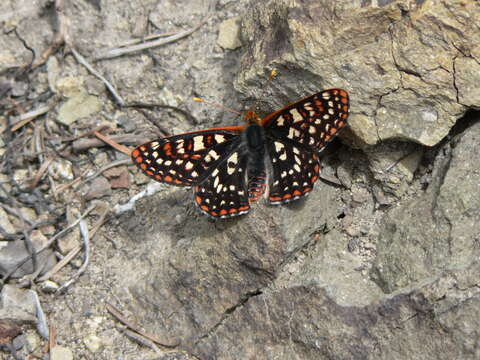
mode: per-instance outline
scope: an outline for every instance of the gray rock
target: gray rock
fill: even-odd
[[[25,246],[25,242],[22,238],[21,240],[10,241],[4,246],[0,247],[0,274],[4,276],[16,267],[18,263],[28,256],[30,255]],[[37,267],[40,271],[40,273],[44,273],[53,267],[56,263],[56,259],[51,249],[48,249],[37,255]],[[30,259],[12,274],[12,278],[18,278],[30,274],[34,271],[32,260]],[[38,250],[44,244],[47,239],[38,231],[33,231],[30,237],[32,241],[34,249]]]
[[[280,71],[271,88],[273,95],[268,97],[272,109],[279,109],[287,98],[291,101],[324,88],[343,87],[352,94],[350,128],[365,146],[384,140],[408,140],[429,146],[437,144],[449,131],[459,117],[471,106],[478,106],[478,58],[458,55],[460,50],[462,54],[478,54],[479,31],[474,24],[480,13],[480,9],[476,1],[388,1],[378,2],[360,1],[330,2],[272,0],[253,3],[243,20],[243,37],[248,43],[248,50],[242,60],[242,69],[235,85],[239,90],[250,95],[261,94],[268,74],[265,69],[275,68]]]
[[[446,145],[443,151],[446,155],[439,156],[435,166],[434,179],[425,193],[417,199],[409,200],[390,211],[380,232],[377,248],[378,253],[372,275],[381,287],[388,293],[439,273],[447,267],[465,267],[480,256],[478,224],[480,220],[480,171],[478,167],[478,160],[480,156],[480,125],[478,121],[465,132]]]
[[[56,345],[50,349],[50,360],[72,360],[73,358],[73,354],[71,350],[67,347]]]
[[[57,120],[63,124],[69,125],[79,119],[87,117],[101,110],[102,105],[98,97],[94,96],[82,92],[74,95],[70,98],[59,108]]]
[[[223,48],[233,50],[238,48],[242,46],[242,43],[240,37],[240,18],[233,18],[224,21],[220,24],[219,28],[219,32],[217,42],[218,45]]]
[[[34,324],[36,321],[36,300],[33,291],[20,289],[8,284],[3,287],[3,288],[0,294],[0,320],[5,320],[12,321],[19,325],[24,324]]]
[[[0,225],[3,229],[3,230],[7,232],[7,233],[14,234],[16,231],[9,218],[7,213],[4,209],[0,207]],[[5,242],[5,245],[1,245],[0,249],[7,244]],[[1,249],[0,251],[1,253]]]
[[[103,197],[103,196],[111,194],[112,192],[111,186],[108,180],[102,176],[96,178],[91,182],[90,187],[85,197],[86,200],[90,200]]]
[[[458,282],[457,277],[471,276],[480,271],[480,263],[476,262],[466,269],[448,272],[414,290],[401,292],[363,306],[341,306],[330,297],[325,290],[317,286],[297,286],[270,291],[258,296],[251,297],[227,316],[208,334],[197,342],[193,353],[201,359],[221,358],[226,359],[237,359],[240,353],[242,358],[319,359],[467,359],[477,359],[480,355],[480,349],[475,345],[480,334],[480,318],[477,313],[480,306],[480,292],[477,277],[470,292],[457,288]]]

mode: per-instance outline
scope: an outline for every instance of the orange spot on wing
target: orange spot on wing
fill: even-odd
[[[162,177],[158,174],[156,174],[155,177],[156,180],[161,181],[162,179]]]
[[[177,179],[175,179],[175,183],[178,184],[183,184],[183,182],[181,180]]]
[[[208,206],[204,205],[201,205],[200,208],[205,211],[208,211],[209,210]]]
[[[228,213],[226,209],[222,209],[219,213],[219,215],[221,215],[222,216],[227,214]]]
[[[302,195],[302,192],[298,190],[294,190],[293,194],[294,196],[298,196]]]
[[[172,156],[172,147],[170,143],[166,143],[163,147],[164,150],[167,156]]]
[[[140,164],[141,163],[143,162],[143,158],[142,157],[139,157],[135,158],[135,161]]]
[[[271,201],[278,201],[282,200],[282,198],[278,196],[270,196],[269,199]]]
[[[218,213],[214,211],[211,211],[210,214],[211,215],[215,217],[218,216]]]
[[[147,164],[143,163],[140,164],[141,169],[146,170],[148,168]]]
[[[154,172],[150,170],[147,170],[146,172],[149,176],[153,176],[154,174]]]
[[[331,135],[335,134],[337,131],[337,129],[333,127],[329,129],[331,130],[329,131]]]
[[[229,211],[230,214],[236,213],[238,210],[234,208],[231,208]]]
[[[339,91],[340,96],[341,96],[346,99],[347,97],[348,99],[348,93],[346,91],[342,90]],[[342,101],[343,103],[343,98]]]
[[[290,194],[285,194],[283,197],[283,199],[288,199],[292,197],[292,195]]]
[[[202,201],[202,198],[201,197],[197,195],[196,197],[195,195],[195,200],[199,205]]]
[[[249,209],[249,206],[243,206],[239,208],[239,211],[245,211]]]
[[[172,182],[173,180],[174,179],[170,176],[169,175],[165,176],[164,180],[167,182]]]
[[[348,112],[348,106],[346,105],[345,104],[342,108],[342,109],[344,112]]]
[[[318,176],[314,176],[311,178],[311,182],[314,183],[318,180]]]
[[[137,158],[140,154],[140,151],[137,149],[136,149],[132,151],[132,156],[133,158]]]

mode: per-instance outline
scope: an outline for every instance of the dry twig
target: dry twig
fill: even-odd
[[[196,26],[190,29],[183,31],[171,36],[148,42],[136,45],[125,47],[120,48],[112,49],[96,57],[95,61],[114,58],[127,54],[163,45],[170,43],[190,35],[201,27],[209,19],[206,18]]]
[[[131,151],[130,149],[117,143],[111,139],[103,135],[99,132],[94,132],[95,136],[115,149],[126,154],[126,155],[130,155]]]
[[[91,73],[103,82],[106,86],[112,95],[120,106],[124,106],[125,104],[124,100],[122,98],[111,84],[87,62],[85,58],[72,47],[71,50],[72,53],[78,62],[87,68],[90,73]]]
[[[145,332],[137,326],[125,318],[122,313],[111,304],[107,303],[106,307],[109,312],[118,320],[130,329],[146,338],[147,339],[155,343],[164,347],[171,348],[176,347],[181,343],[177,339],[173,340],[169,338],[169,341],[161,341],[153,335],[149,334]]]
[[[89,245],[90,238],[86,221],[82,219],[79,224],[81,235],[82,235],[84,252],[85,253],[84,257],[84,261],[83,263],[76,273],[72,276],[70,280],[65,283],[59,288],[56,291],[56,293],[61,293],[65,292],[68,287],[81,275],[84,273],[89,263],[90,257],[90,243]]]
[[[102,147],[107,145],[104,142],[98,139],[94,138],[88,138],[86,139],[81,139],[77,140],[72,143],[72,147],[74,152],[79,152],[93,148]],[[115,142],[128,145],[132,145],[137,146],[149,140],[143,135],[116,135],[109,138]]]

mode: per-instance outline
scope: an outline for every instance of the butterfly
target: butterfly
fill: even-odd
[[[320,170],[318,153],[346,126],[349,112],[349,97],[347,91],[340,89],[329,89],[304,98],[266,116],[262,119],[253,111],[246,112],[244,116],[247,125],[206,129],[157,139],[139,146],[131,152],[132,161],[147,175],[157,181],[178,186],[193,188],[194,200],[201,211],[215,218],[224,218],[241,215],[248,213],[252,204],[265,194],[270,204],[284,204],[309,194],[318,178]]]

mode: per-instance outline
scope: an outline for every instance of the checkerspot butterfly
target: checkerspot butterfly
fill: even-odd
[[[261,197],[268,190],[267,200],[271,204],[283,204],[307,195],[311,191],[318,178],[320,167],[318,153],[331,141],[346,124],[349,111],[349,99],[346,91],[339,89],[329,89],[307,97],[268,115],[262,119],[254,112],[250,111],[245,114],[246,125],[208,129],[157,139],[137,147],[131,154],[133,162],[147,175],[160,182],[186,187],[193,187],[194,201],[203,212],[215,218],[223,218],[245,214],[250,211],[250,205]]]

